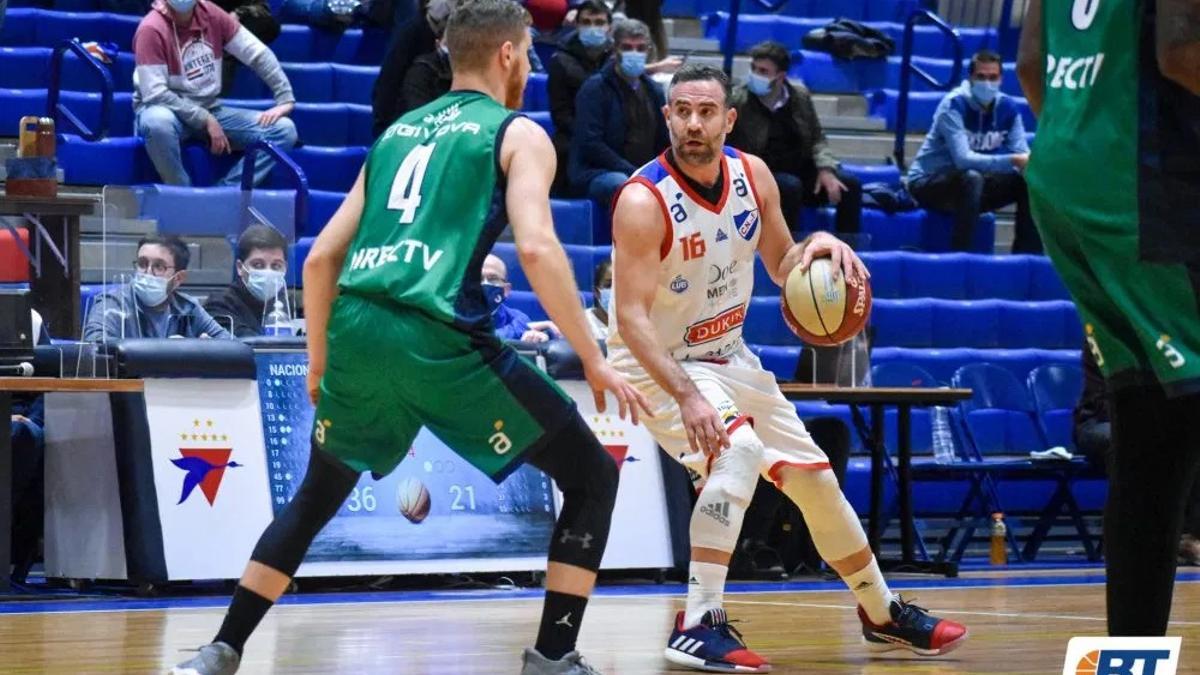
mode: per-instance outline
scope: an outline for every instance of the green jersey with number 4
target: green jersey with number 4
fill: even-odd
[[[517,115],[483,93],[472,91],[454,91],[404,115],[381,136],[367,156],[365,174],[365,201],[359,228],[348,252],[338,285],[344,293],[413,308],[467,331],[483,326],[491,315],[480,286],[482,261],[507,223],[502,177],[499,167],[499,146],[505,127]]]

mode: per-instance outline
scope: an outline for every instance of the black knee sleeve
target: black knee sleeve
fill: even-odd
[[[538,451],[530,457],[529,462],[553,478],[564,496],[563,505],[549,548],[549,560],[597,571],[607,542],[618,485],[618,470],[614,461],[579,415],[575,413],[570,421]]]
[[[251,560],[272,568],[289,576],[293,576],[316,535],[332,518],[358,482],[359,474],[336,458],[313,447],[305,477],[292,500],[264,531],[251,556]]]

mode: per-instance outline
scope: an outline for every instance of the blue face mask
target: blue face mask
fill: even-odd
[[[504,302],[504,286],[486,283],[481,285],[489,311],[493,314],[497,311]]]
[[[586,26],[579,29],[579,37],[580,41],[585,47],[592,48],[596,48],[604,45],[608,39],[606,27],[594,26]]]
[[[984,105],[988,105],[994,101],[1000,89],[1000,83],[987,81],[976,80],[972,80],[971,87],[972,96],[979,102]]]
[[[169,7],[177,13],[180,14],[185,14],[190,11],[195,7],[197,0],[166,0]]]
[[[753,94],[759,96],[767,95],[771,91],[773,79],[754,73],[750,73],[747,82],[747,88]]]
[[[147,273],[137,273],[133,282],[133,288],[137,298],[145,307],[152,308],[162,305],[168,299],[169,278],[157,277]]]
[[[611,288],[599,289],[598,302],[600,308],[607,312],[609,311],[612,290]]]
[[[643,74],[645,70],[647,55],[645,52],[630,51],[625,51],[620,53],[621,59],[620,63],[622,72],[629,77],[637,77]]]

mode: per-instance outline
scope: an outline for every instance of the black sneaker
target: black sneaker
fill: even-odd
[[[897,595],[890,608],[892,621],[882,626],[873,624],[862,606],[858,606],[858,614],[863,626],[863,639],[868,651],[878,653],[904,649],[922,656],[937,656],[949,653],[963,644],[966,640],[968,632],[966,627],[956,622],[931,615],[923,608],[906,602]]]

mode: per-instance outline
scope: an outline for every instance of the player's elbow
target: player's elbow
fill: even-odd
[[[1160,45],[1157,50],[1157,60],[1160,71],[1164,77],[1180,85],[1194,95],[1200,95],[1200,43],[1195,44],[1179,45],[1173,47]]]
[[[521,266],[525,270],[533,269],[545,264],[546,260],[551,257],[554,247],[548,239],[543,237],[531,238],[517,242],[516,249]]]

